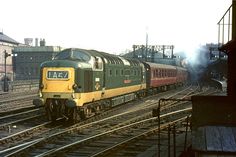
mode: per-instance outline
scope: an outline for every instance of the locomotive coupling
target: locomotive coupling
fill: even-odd
[[[40,98],[36,99],[35,100],[34,98],[33,103],[36,107],[42,106],[44,103],[44,99]]]

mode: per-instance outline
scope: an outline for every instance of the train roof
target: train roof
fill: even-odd
[[[177,69],[185,71],[187,71],[187,69],[183,67],[177,66]]]
[[[107,60],[108,60],[109,63],[114,64],[118,64],[131,65],[135,66],[140,65],[140,61],[134,59],[130,59],[122,57],[116,55],[103,52],[94,50],[84,50],[88,52],[89,52],[93,57],[95,53],[95,56],[99,55],[97,56],[103,57]]]
[[[160,64],[148,62],[144,62],[149,65],[151,66],[149,67],[162,68],[175,69],[176,69],[176,66],[168,65],[164,64]]]
[[[77,48],[68,48],[70,49],[66,49],[62,51],[74,51],[76,50],[87,54],[88,55],[95,57],[96,57],[96,56],[105,58],[107,63],[112,64],[120,64],[124,65],[139,66],[141,62],[137,60],[133,59],[129,59],[115,55],[99,51],[95,50],[89,50]]]

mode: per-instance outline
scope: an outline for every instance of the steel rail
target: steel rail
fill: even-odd
[[[59,148],[52,149],[48,151],[36,156],[37,157],[42,157],[49,156],[61,151],[69,148],[73,146],[87,142],[91,140],[99,138],[103,136],[108,135],[114,132],[120,131],[120,130],[128,128],[134,126],[144,123],[146,123],[150,121],[157,120],[157,117],[154,117],[147,119],[137,122],[124,126],[102,133],[86,138],[69,144]],[[175,114],[180,113],[187,111],[191,111],[193,109],[191,108],[186,108],[188,109],[184,109],[182,110],[176,111],[159,116],[162,118]]]
[[[158,131],[158,128],[153,128],[155,129],[151,129],[145,132],[130,138],[113,146],[111,146],[111,147],[104,150],[102,150],[102,151],[90,156],[91,157],[95,157],[100,156],[107,153],[112,150],[114,149],[118,149],[117,148],[130,142],[133,140],[135,140],[142,137],[143,136],[147,136],[149,134],[153,134]],[[161,130],[165,129],[169,127],[169,125],[172,125],[176,123],[184,121],[186,119],[187,119],[188,116],[184,116],[186,117],[180,118],[178,119],[161,125]]]

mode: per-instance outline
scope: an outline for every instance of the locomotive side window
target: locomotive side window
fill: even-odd
[[[103,68],[103,63],[101,58],[99,57],[94,57],[94,63],[93,68],[96,70],[102,70]]]
[[[116,76],[118,76],[118,70],[116,68]]]
[[[130,75],[130,70],[126,69],[125,71],[125,75]]]
[[[121,72],[121,76],[123,76],[123,72],[124,73],[122,68]]]
[[[112,76],[112,70],[110,68],[109,72],[109,76]]]

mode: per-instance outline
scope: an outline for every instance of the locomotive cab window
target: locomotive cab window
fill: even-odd
[[[78,51],[73,51],[72,55],[72,59],[76,59],[87,62],[90,60],[90,56],[85,53],[86,52]]]

